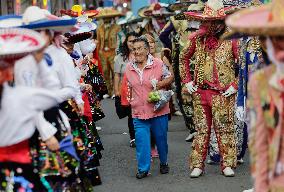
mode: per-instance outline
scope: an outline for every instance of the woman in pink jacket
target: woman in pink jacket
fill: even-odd
[[[135,131],[136,145],[136,152],[138,164],[138,172],[136,175],[136,179],[141,179],[147,176],[150,169],[151,160],[150,151],[151,150],[150,143],[150,130],[151,130],[155,138],[160,160],[160,174],[167,174],[169,171],[167,160],[168,148],[167,140],[168,120],[168,115],[170,111],[168,103],[158,111],[154,111],[154,104],[149,102],[148,101],[148,96],[151,91],[153,91],[153,87],[151,82],[155,79],[158,81],[157,86],[157,90],[163,89],[169,86],[173,80],[173,76],[161,60],[153,57],[150,53],[150,49],[149,44],[146,38],[143,36],[134,40],[133,50],[135,59],[126,68],[124,79],[127,83],[130,95],[129,96],[129,102],[131,106]]]

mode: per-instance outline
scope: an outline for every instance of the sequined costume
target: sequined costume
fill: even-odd
[[[194,114],[194,121],[197,134],[194,139],[192,146],[192,152],[190,158],[190,169],[197,168],[203,169],[208,147],[212,124],[216,133],[219,147],[222,158],[221,163],[222,168],[236,166],[236,146],[234,124],[234,115],[235,97],[234,95],[227,97],[227,98],[221,95],[228,87],[232,86],[237,88],[237,80],[235,70],[235,58],[237,58],[237,41],[222,41],[213,35],[209,36],[199,36],[197,32],[196,34],[192,36],[188,45],[182,52],[180,57],[181,69],[181,77],[183,84],[193,81],[195,85],[198,85],[198,91],[192,94],[193,98]],[[196,58],[196,63],[193,75],[191,75],[190,70],[192,66],[190,60],[194,55]]]
[[[92,120],[95,122],[105,117],[104,113],[102,110],[100,102],[103,98],[103,95],[107,94],[107,88],[106,83],[102,75],[99,71],[98,66],[96,66],[93,62],[89,62],[88,69],[89,67],[89,69],[86,75],[83,79],[84,83],[92,86],[93,90],[92,92],[87,93],[90,104],[92,116]]]
[[[259,41],[257,37],[251,38],[243,38],[240,43],[239,50],[240,55],[239,56],[240,60],[239,75],[239,81],[237,99],[236,103],[236,107],[241,107],[246,111],[247,86],[248,81],[251,74],[257,70],[262,68],[269,64],[268,58],[265,53],[262,49]],[[248,136],[247,124],[243,120],[235,119],[235,124],[237,147],[237,154],[238,160],[242,159],[244,156],[247,148]],[[210,146],[209,151],[210,159],[215,162],[220,162],[220,156],[215,133],[213,130],[211,134]]]

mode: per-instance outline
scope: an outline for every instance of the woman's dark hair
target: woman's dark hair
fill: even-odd
[[[118,53],[122,55],[120,56],[122,56],[124,61],[126,61],[128,59],[130,52],[130,51],[127,44],[129,37],[134,36],[135,38],[138,37],[137,33],[133,32],[130,32],[126,34],[126,37],[123,43],[120,45]]]
[[[144,42],[145,48],[150,49],[150,46],[148,41],[146,37],[146,36],[143,35],[139,37],[134,40],[133,43],[140,42]]]

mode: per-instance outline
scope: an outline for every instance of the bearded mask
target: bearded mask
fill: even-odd
[[[96,49],[96,45],[94,41],[90,39],[89,39],[79,42],[80,49],[83,55],[87,55],[87,54],[92,52]]]
[[[199,30],[200,30],[200,36],[203,36],[208,35],[206,36],[212,35],[216,35],[223,31],[225,27],[226,26],[222,23],[218,22],[212,22],[210,23],[202,23]]]

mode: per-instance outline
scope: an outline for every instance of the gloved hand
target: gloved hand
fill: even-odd
[[[222,94],[224,97],[228,97],[236,93],[237,91],[232,85]]]
[[[236,109],[236,116],[238,120],[243,121],[245,120],[245,114],[244,107],[242,106],[238,106]]]
[[[186,87],[189,93],[192,94],[197,91],[198,86],[197,85],[195,86],[193,85],[193,81],[190,82],[185,84]]]

